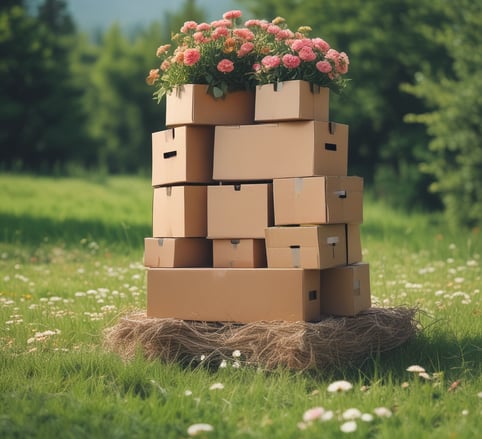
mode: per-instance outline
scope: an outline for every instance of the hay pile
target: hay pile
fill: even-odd
[[[416,335],[418,328],[415,309],[400,307],[395,308],[372,308],[359,314],[355,317],[327,317],[316,323],[302,322],[264,321],[245,324],[218,322],[203,322],[168,319],[148,318],[144,312],[133,312],[121,318],[116,325],[105,331],[105,347],[127,360],[133,358],[139,350],[149,359],[159,359],[166,362],[192,363],[198,361],[202,355],[206,356],[206,361],[220,361],[231,357],[234,350],[239,350],[242,354],[242,362],[268,370],[272,370],[280,366],[295,370],[319,369],[325,370],[359,363],[377,353],[394,349]]]

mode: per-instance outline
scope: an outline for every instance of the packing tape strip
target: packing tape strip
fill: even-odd
[[[353,281],[353,295],[356,296],[360,296],[361,292],[361,284],[359,279],[357,279]]]
[[[299,195],[301,192],[303,188],[303,178],[299,177],[295,177],[294,184],[294,190],[296,195]]]
[[[290,246],[292,263],[292,267],[295,268],[300,268],[301,266],[301,260],[300,247],[298,246]]]

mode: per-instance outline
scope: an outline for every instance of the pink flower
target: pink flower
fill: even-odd
[[[336,66],[337,73],[344,74],[348,72],[349,59],[346,53],[344,52],[340,52],[338,60],[338,64]]]
[[[336,63],[337,63],[340,55],[338,51],[334,49],[329,49],[325,55],[325,58],[333,61]]]
[[[301,60],[306,61],[312,61],[316,59],[316,55],[311,47],[305,46],[298,51],[298,53]]]
[[[330,45],[324,40],[320,38],[314,38],[313,40],[312,38],[313,46],[313,47],[320,51],[320,52],[325,53],[330,49]]]
[[[204,22],[197,25],[196,30],[199,31],[209,31],[211,28],[211,26],[207,23]]]
[[[190,31],[191,30],[195,30],[197,27],[197,23],[194,21],[186,21],[180,30],[182,33],[186,33]]]
[[[296,68],[300,65],[301,61],[299,57],[295,55],[287,54],[285,54],[282,58],[283,65],[288,69],[292,69]]]
[[[261,62],[262,62],[263,66],[269,69],[275,68],[279,66],[280,64],[280,58],[277,56],[272,56],[268,55],[263,58]]]
[[[220,20],[218,20],[211,22],[211,26],[215,28],[222,27],[231,27],[232,24],[230,20],[224,19]]]
[[[259,63],[254,63],[252,67],[253,71],[257,72],[260,71],[262,67],[261,66]]]
[[[210,41],[210,38],[205,36],[203,32],[199,31],[198,31],[193,34],[193,38],[196,43],[201,44],[206,43]]]
[[[281,29],[279,26],[273,24],[269,24],[266,30],[268,33],[273,34],[275,35],[279,33]]]
[[[281,29],[276,35],[276,39],[279,40],[286,40],[292,38],[293,38],[294,35],[292,31],[288,29]]]
[[[171,64],[169,61],[165,60],[161,63],[160,68],[163,72],[164,71],[168,70],[170,68]]]
[[[170,48],[171,46],[170,44],[167,44],[159,46],[156,52],[156,56],[159,57],[163,54],[167,52]]]
[[[238,57],[242,57],[246,55],[251,52],[254,48],[254,44],[250,42],[245,42],[247,43],[242,44],[237,54]]]
[[[217,70],[223,73],[228,73],[233,71],[234,69],[234,64],[231,60],[227,59],[222,59],[217,65]]]
[[[184,57],[183,62],[186,66],[191,66],[197,63],[200,59],[201,55],[198,49],[186,49],[184,53]]]
[[[149,85],[153,85],[155,82],[159,77],[159,69],[151,69],[149,72],[149,74],[146,79],[146,83]]]
[[[229,35],[229,31],[227,27],[223,26],[219,26],[221,27],[215,27],[217,28],[213,31],[212,36],[213,39],[216,40],[222,37],[225,37]]]
[[[291,49],[298,52],[299,51],[304,47],[312,47],[312,43],[313,44],[311,40],[307,38],[301,38],[293,41],[291,45]]]
[[[248,29],[244,28],[241,28],[233,30],[233,34],[238,37],[244,40],[248,41],[252,41],[254,38],[254,34]]]
[[[266,24],[266,21],[261,20],[257,19],[249,19],[251,20],[247,20],[244,25],[247,27],[261,27],[262,23]]]
[[[331,72],[332,68],[331,64],[327,61],[320,61],[316,63],[316,69],[322,73],[327,73]]]
[[[223,14],[223,19],[234,19],[239,18],[242,16],[242,12],[239,10],[232,10]]]

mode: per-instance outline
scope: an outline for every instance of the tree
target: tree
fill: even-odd
[[[441,24],[424,29],[423,37],[435,40],[446,48],[453,69],[448,72],[435,64],[429,66],[417,76],[417,83],[413,86],[406,85],[404,89],[426,101],[431,111],[418,115],[412,114],[406,117],[408,121],[423,123],[431,136],[429,147],[432,155],[423,163],[423,170],[434,177],[435,181],[431,186],[431,190],[440,195],[443,201],[448,221],[455,226],[480,226],[482,215],[482,103],[480,92],[482,88],[482,78],[480,74],[482,70],[482,34],[479,29],[482,18],[482,3],[469,0],[461,0],[457,3],[438,1],[436,5],[446,18]]]
[[[17,167],[30,170],[51,170],[59,163],[63,163],[69,157],[75,158],[75,152],[82,142],[82,116],[78,110],[79,90],[75,89],[69,81],[69,71],[67,39],[68,28],[61,29],[61,33],[38,17],[30,15],[23,6],[17,5],[0,10],[0,117],[2,128],[0,132],[1,156],[2,166],[7,169]],[[58,13],[66,14],[62,6],[63,2],[58,2]]]

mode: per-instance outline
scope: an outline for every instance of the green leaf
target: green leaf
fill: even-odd
[[[213,96],[217,99],[223,97],[224,93],[224,91],[220,88],[216,86],[214,86],[212,90]]]

